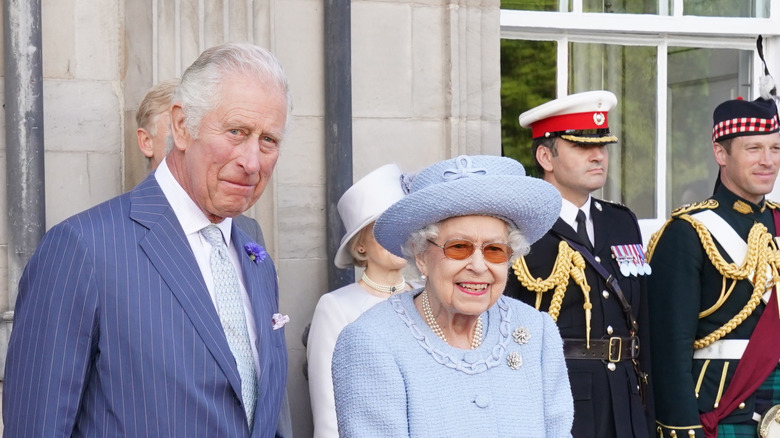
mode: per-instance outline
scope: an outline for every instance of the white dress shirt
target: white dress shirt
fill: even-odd
[[[176,180],[167,166],[165,158],[155,171],[155,177],[181,225],[191,247],[208,289],[212,301],[216,307],[216,301],[213,278],[211,270],[209,256],[212,247],[199,231],[212,223]],[[255,365],[258,375],[260,375],[259,362],[259,356],[257,348],[258,337],[251,305],[242,274],[237,250],[233,244],[231,238],[232,218],[226,218],[221,222],[215,225],[221,230],[227,246],[229,258],[236,270],[239,281],[246,318],[247,327]]]
[[[586,202],[579,208],[566,199],[562,199],[562,204],[560,218],[572,227],[576,232],[578,226],[576,218],[578,210],[582,210],[585,215],[586,221],[586,229],[588,237],[592,245],[595,246],[593,221],[590,212],[590,208],[592,197],[589,196]]]

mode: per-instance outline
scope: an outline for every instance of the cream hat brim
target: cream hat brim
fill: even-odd
[[[371,172],[353,184],[341,197],[337,206],[338,211],[346,230],[345,234],[342,238],[334,259],[335,266],[343,269],[353,265],[355,261],[348,248],[350,240],[354,237],[364,228],[373,222],[389,207],[405,196],[401,184],[402,171],[396,164],[387,164]]]

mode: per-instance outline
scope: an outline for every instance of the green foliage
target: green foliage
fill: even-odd
[[[556,82],[556,42],[550,42],[501,39],[501,73],[502,77],[501,92],[502,117],[501,121],[503,154],[521,162],[530,176],[535,174],[535,164],[531,151],[531,130],[519,126],[518,116],[523,112],[555,98]]]
[[[501,9],[527,10],[534,11],[558,11],[558,0],[501,0]]]
[[[643,0],[639,1],[635,0],[583,0],[583,12],[615,13],[648,14],[658,14],[658,0]]]
[[[768,17],[769,2],[760,2],[765,7],[756,13],[756,2],[753,0],[685,0],[683,15],[709,16],[736,17]]]

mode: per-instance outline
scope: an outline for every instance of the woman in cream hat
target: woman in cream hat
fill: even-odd
[[[573,403],[563,353],[562,342],[552,318],[521,302],[503,296],[511,257],[522,255],[555,223],[561,207],[560,193],[547,182],[526,176],[523,166],[510,158],[487,156],[462,156],[429,166],[412,179],[410,193],[384,212],[373,226],[377,242],[397,256],[406,255],[426,277],[424,288],[396,295],[369,310],[342,331],[333,354],[333,379],[340,437],[570,437],[573,418]]]
[[[390,206],[404,196],[401,184],[402,172],[395,164],[388,164],[373,171],[361,179],[348,189],[340,199],[337,208],[347,231],[333,261],[338,268],[346,268],[354,265],[365,268],[359,281],[323,295],[316,306],[309,332],[307,351],[309,387],[314,424],[314,438],[338,437],[331,372],[331,359],[336,340],[342,329],[372,306],[385,300],[393,294],[409,289],[401,271],[407,265],[406,260],[388,252],[375,241],[372,231],[375,219]]]

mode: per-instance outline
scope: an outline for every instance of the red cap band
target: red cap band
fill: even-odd
[[[546,133],[570,130],[608,129],[607,116],[607,112],[585,112],[583,113],[577,113],[555,116],[540,120],[532,124],[532,134],[533,138],[544,137]]]

